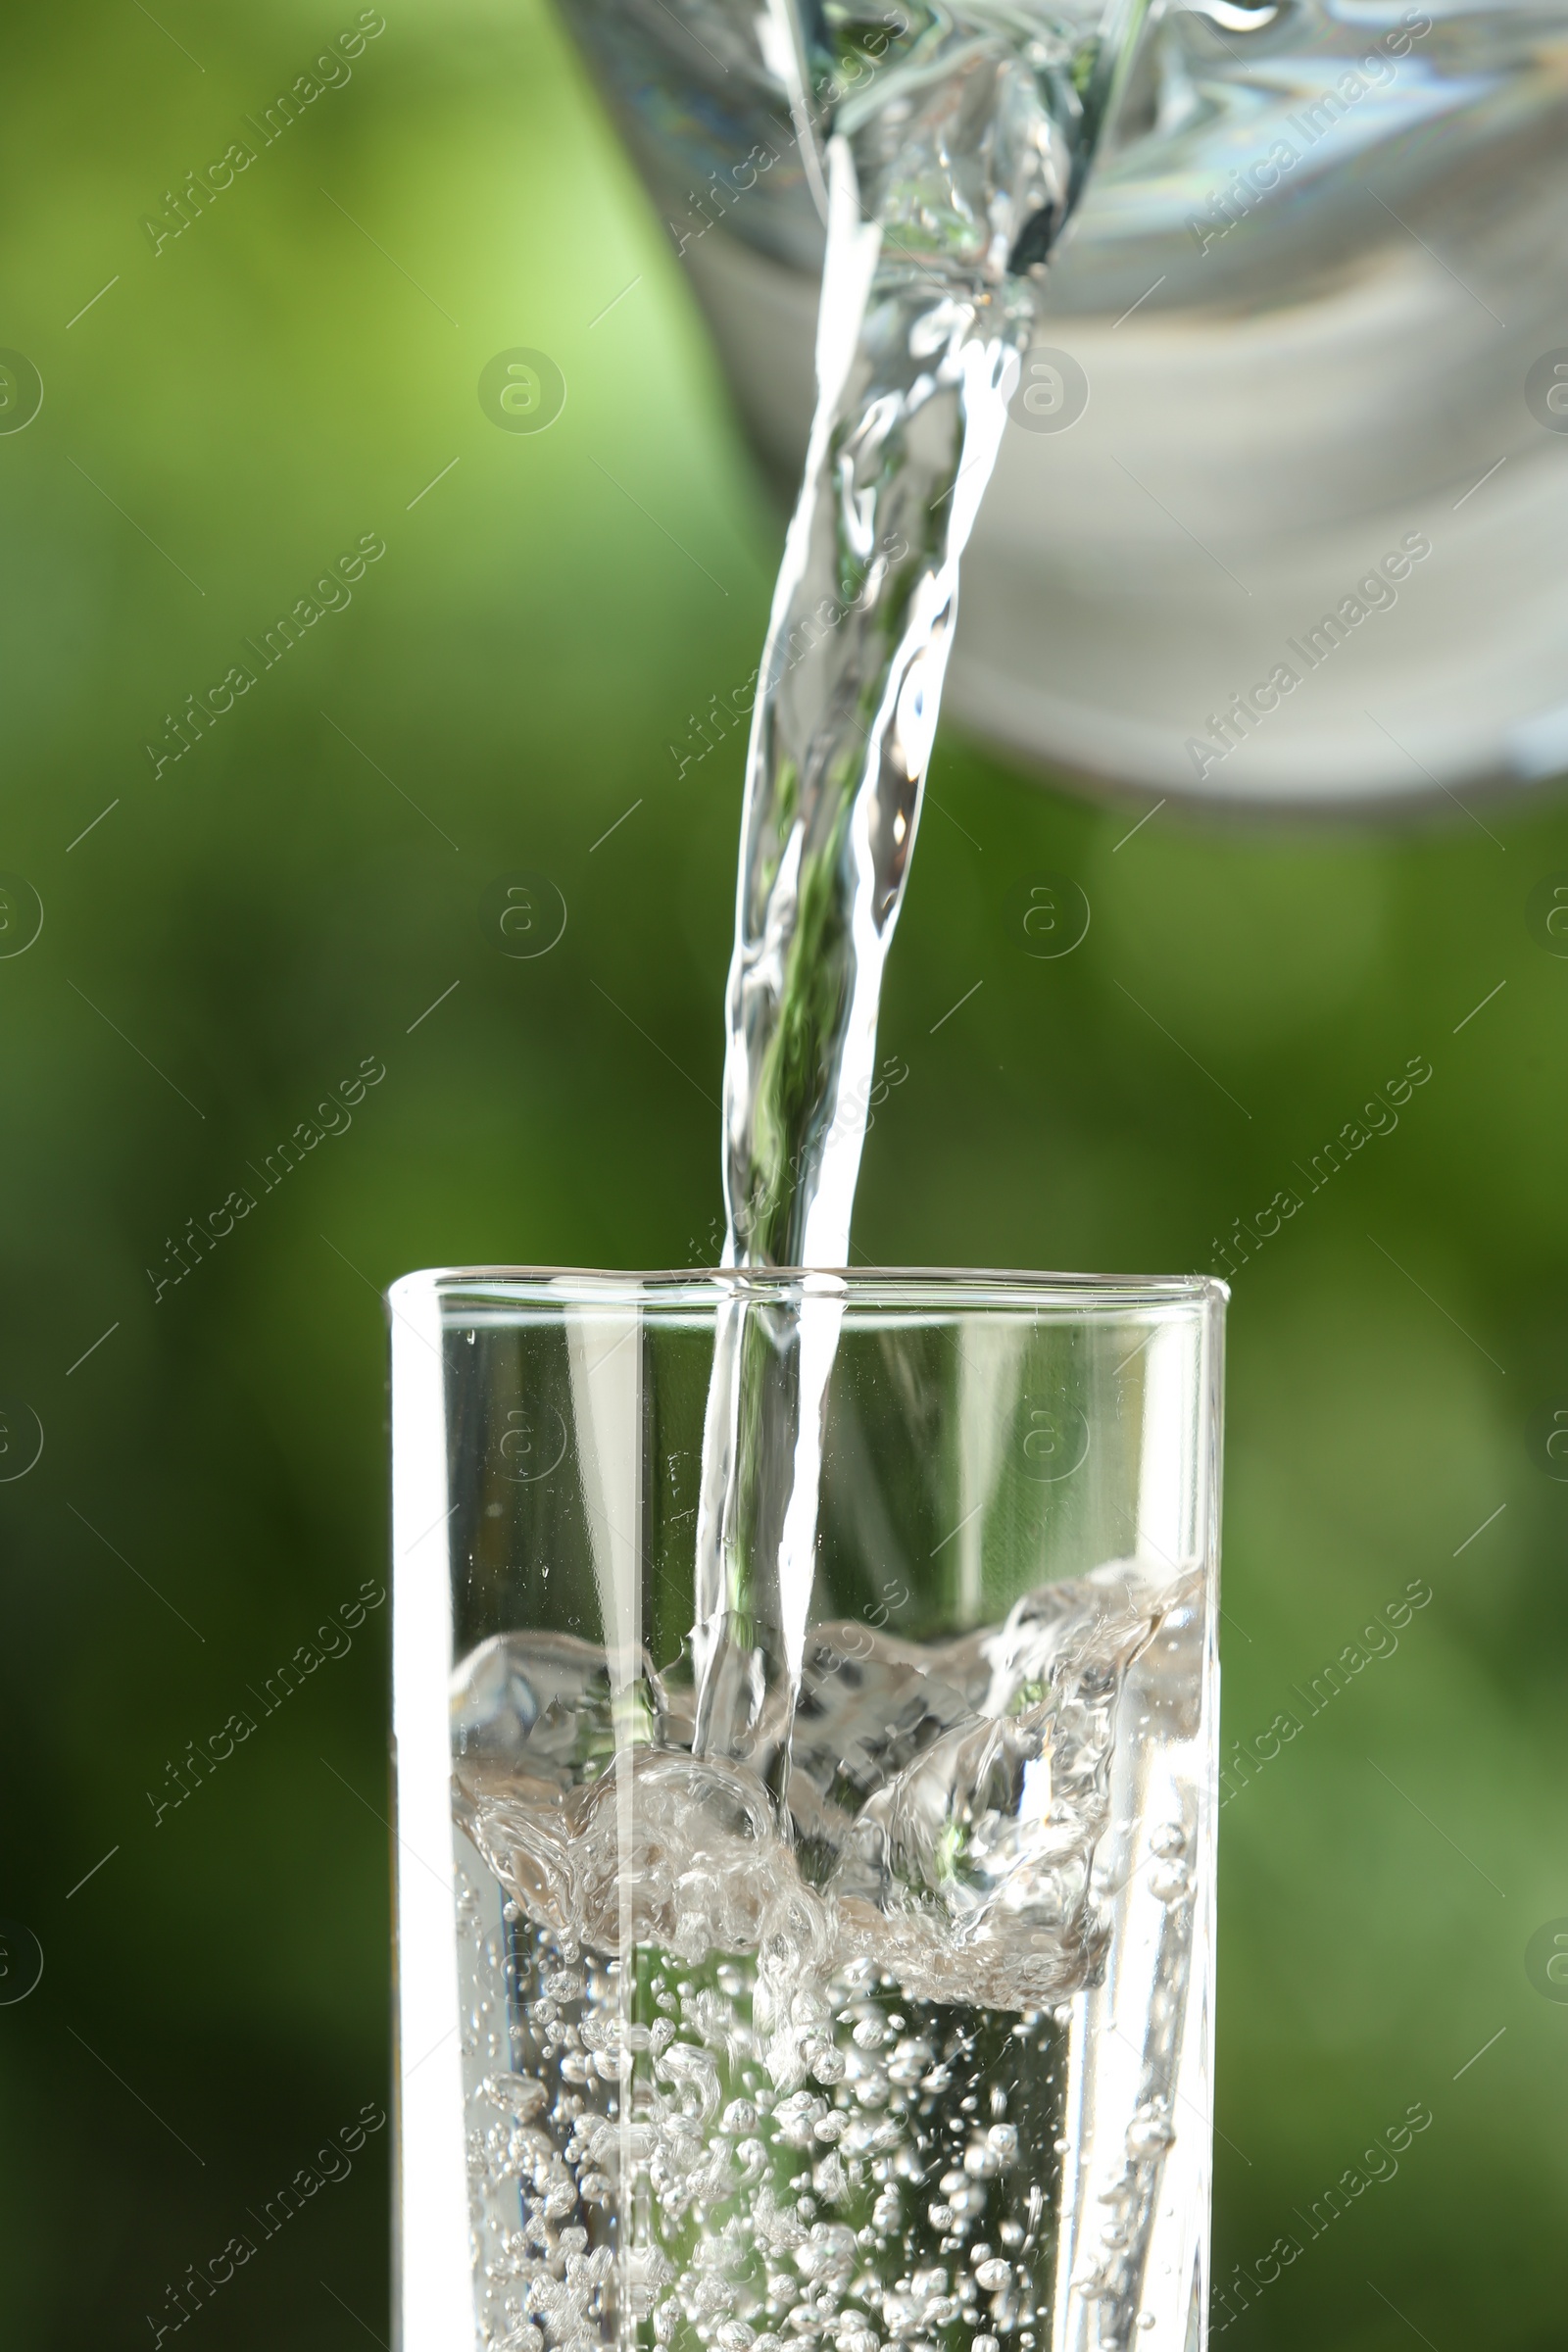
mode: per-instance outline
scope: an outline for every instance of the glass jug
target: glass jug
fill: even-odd
[[[1173,796],[1290,806],[1403,802],[1483,783],[1535,782],[1568,768],[1561,647],[1568,639],[1568,309],[1555,261],[1568,199],[1568,7],[1289,0],[1252,10],[1209,0],[1147,19],[1088,191],[1055,255],[1001,458],[969,550],[947,709],[1025,764]],[[781,8],[754,13],[722,0],[567,0],[567,17],[636,158],[712,330],[752,442],[786,496],[794,495],[810,416],[812,333],[822,246],[814,130],[845,92],[808,79]],[[889,39],[905,20],[888,0]]]

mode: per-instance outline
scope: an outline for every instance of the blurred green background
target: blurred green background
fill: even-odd
[[[74,0],[9,20],[3,40],[5,219],[0,338],[41,373],[42,413],[0,444],[6,536],[3,865],[42,901],[37,942],[0,963],[6,1108],[2,1393],[38,1417],[42,1458],[3,1485],[4,1943],[0,2016],[6,2343],[52,2352],[151,2342],[165,2294],[388,2086],[384,1608],[176,1812],[147,1795],[384,1562],[383,1284],[418,1264],[495,1260],[662,1265],[709,1257],[716,1240],[719,1026],[739,802],[735,744],[675,777],[688,713],[753,668],[781,533],[737,440],[680,275],[554,24],[533,1],[396,5],[352,71],[156,256],[140,224],[356,16],[220,0]],[[1542,795],[1393,830],[1245,828],[1083,802],[1022,781],[949,736],[893,961],[881,1035],[909,1067],[869,1140],[857,1250],[880,1261],[1217,1271],[1217,1246],[1415,1054],[1434,1076],[1237,1276],[1232,1319],[1226,1533],[1226,1740],[1250,1739],[1414,1577],[1434,1601],[1223,1814],[1216,2276],[1252,2261],[1414,2101],[1434,2124],[1229,2333],[1243,2347],[1561,2346],[1568,2012],[1531,1983],[1526,1942],[1567,1909],[1564,1514],[1544,1444],[1568,1391],[1564,962],[1530,934],[1529,892],[1568,862],[1568,812]],[[389,2333],[385,2132],[190,2323],[223,2346],[349,2346]],[[156,776],[143,745],[367,532],[387,552],[185,759]],[[150,1270],[368,1055],[386,1078],[184,1281],[156,1299]],[[534,962],[495,954],[480,923],[486,888],[520,867],[550,875],[569,909],[560,948]],[[485,362],[518,344],[553,356],[569,397],[549,433],[498,432],[475,398]],[[1088,892],[1092,930],[1065,961],[1032,961],[1008,912],[1020,884],[1054,869]],[[10,1406],[12,1463],[33,1424]]]

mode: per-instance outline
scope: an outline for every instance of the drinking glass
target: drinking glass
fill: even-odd
[[[1215,1637],[1224,1287],[1211,1281],[932,1271],[613,1273],[506,1268],[412,1274],[392,1288],[398,2176],[397,2314],[401,2352],[784,2352],[1196,2351],[1206,2329],[1217,1683]],[[824,1402],[788,1462],[742,1472],[722,1563],[723,1633],[698,1612],[712,1526],[714,1349],[736,1324],[775,1382],[814,1352]],[[806,1573],[769,1585],[743,1554],[785,1519]]]

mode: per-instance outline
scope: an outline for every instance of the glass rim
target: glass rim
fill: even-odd
[[[395,1280],[382,1295],[388,1313],[395,1316],[410,1298],[441,1300],[466,1294],[492,1305],[513,1301],[555,1307],[609,1305],[680,1308],[714,1304],[726,1298],[777,1298],[814,1296],[892,1305],[964,1307],[1036,1305],[1078,1310],[1223,1309],[1230,1299],[1230,1286],[1218,1277],[1200,1274],[1158,1276],[988,1268],[889,1266],[646,1269],[609,1269],[578,1266],[482,1264],[416,1269]]]

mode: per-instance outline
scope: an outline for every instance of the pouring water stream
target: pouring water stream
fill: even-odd
[[[775,44],[785,65],[814,59],[840,77],[852,58],[864,84],[840,105],[826,147],[827,250],[816,342],[817,402],[803,483],[775,591],[748,754],[722,1093],[727,1267],[844,1267],[871,1095],[881,979],[906,884],[956,611],[960,560],[997,456],[1047,260],[1080,193],[1142,0],[1085,14],[971,3],[917,9],[896,40],[836,8]],[[813,1573],[823,1405],[836,1350],[840,1308],[833,1285],[810,1286],[800,1318],[786,1328],[740,1290],[721,1312],[707,1420],[697,1560],[697,1753],[747,1760],[781,1804]]]

